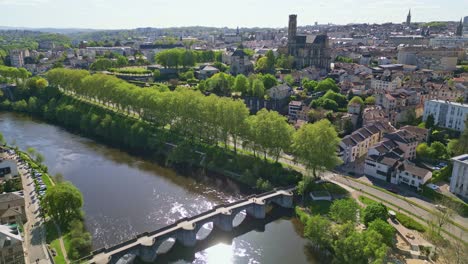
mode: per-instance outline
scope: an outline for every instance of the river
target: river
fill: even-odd
[[[152,162],[130,155],[124,151],[101,144],[89,139],[70,133],[59,127],[19,114],[0,112],[0,130],[9,144],[17,145],[22,151],[31,146],[42,154],[51,174],[61,173],[65,178],[79,188],[83,194],[86,225],[93,237],[93,248],[111,246],[142,232],[155,230],[184,217],[191,216],[209,209],[214,205],[235,200],[243,196],[237,185],[228,181],[200,176],[195,178],[180,175],[170,169],[162,167]],[[255,228],[228,240],[216,239],[202,249],[188,253],[177,247],[172,250],[169,262],[178,263],[319,263],[322,262],[307,249],[307,241],[300,236],[295,218],[284,216],[274,220],[260,228]]]

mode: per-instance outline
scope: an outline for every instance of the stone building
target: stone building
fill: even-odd
[[[294,66],[299,69],[311,66],[315,66],[319,68],[330,69],[331,56],[330,51],[329,40],[327,35],[317,35],[315,38],[310,35],[297,35],[297,15],[289,15],[288,40],[288,54],[294,57]]]

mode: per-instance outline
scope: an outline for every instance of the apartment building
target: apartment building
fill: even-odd
[[[457,103],[448,101],[438,100],[431,100],[425,102],[424,106],[423,121],[426,121],[428,116],[430,115],[434,116],[435,124],[442,127],[453,129],[459,131],[463,131],[465,128],[465,124],[466,116],[468,112],[468,105],[461,103]]]

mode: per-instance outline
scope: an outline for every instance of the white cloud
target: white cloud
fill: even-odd
[[[35,6],[48,3],[51,1],[49,0],[0,0],[0,5],[4,5],[15,6],[13,5],[20,6]]]

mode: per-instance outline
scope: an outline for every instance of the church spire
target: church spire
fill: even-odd
[[[409,10],[406,21],[406,25],[409,26],[410,26],[411,22],[411,9],[409,9]]]
[[[461,18],[458,27],[457,25],[456,31],[456,35],[458,36],[462,36],[463,34],[463,25],[462,20]]]

